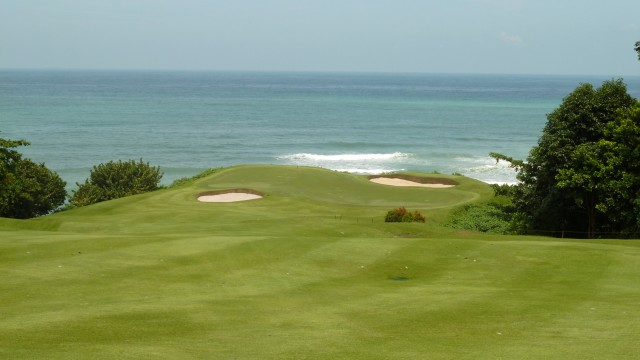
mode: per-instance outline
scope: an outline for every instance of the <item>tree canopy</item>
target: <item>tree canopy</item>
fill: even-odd
[[[582,84],[564,99],[561,105],[548,115],[548,121],[537,145],[531,151],[526,161],[517,161],[500,154],[491,154],[497,159],[510,161],[517,170],[520,182],[513,200],[517,210],[516,218],[522,228],[539,232],[585,234],[589,237],[607,233],[613,235],[622,233],[632,236],[638,232],[638,198],[640,187],[640,128],[640,110],[637,101],[627,93],[626,85],[620,80],[606,81],[598,90],[589,84]]]
[[[90,172],[90,177],[82,184],[76,183],[78,189],[73,192],[70,202],[76,206],[83,206],[118,198],[142,193],[158,189],[158,185],[163,175],[158,167],[149,166],[149,163],[144,163],[142,159],[138,162],[133,160],[116,162],[112,161],[94,166]]]
[[[635,51],[637,52],[638,56],[638,60],[640,60],[640,41],[639,41],[635,43]]]
[[[54,172],[50,170],[43,164],[39,164],[25,158],[14,148],[30,145],[26,140],[9,140],[0,138],[0,216],[4,217],[24,219],[48,214],[63,204],[66,197],[65,182]]]

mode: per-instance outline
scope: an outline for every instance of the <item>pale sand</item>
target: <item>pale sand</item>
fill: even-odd
[[[234,192],[229,193],[220,194],[212,195],[204,195],[197,197],[198,201],[205,202],[220,202],[224,203],[231,202],[237,202],[242,201],[253,200],[262,198],[262,196],[254,194],[246,193]]]
[[[375,183],[386,185],[397,186],[410,186],[417,187],[438,188],[450,188],[456,185],[436,184],[424,184],[397,178],[379,177],[377,178],[372,178],[369,180]]]

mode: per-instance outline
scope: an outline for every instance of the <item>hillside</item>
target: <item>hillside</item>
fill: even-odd
[[[548,238],[486,235],[452,230],[441,226],[453,207],[492,196],[487,184],[459,176],[412,174],[424,178],[446,178],[459,184],[450,188],[397,187],[372,183],[367,177],[315,168],[253,165],[226,168],[189,184],[28,220],[0,219],[0,358],[168,359],[189,358],[251,359],[579,359],[634,358],[640,335],[640,311],[636,308],[640,293],[640,244],[636,241],[580,241]],[[249,189],[263,195],[262,199],[232,203],[204,203],[196,200],[199,194],[232,189]],[[401,206],[420,211],[427,216],[426,224],[392,224],[383,222],[387,210]]]

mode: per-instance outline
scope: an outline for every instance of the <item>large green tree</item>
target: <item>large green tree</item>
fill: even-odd
[[[66,197],[65,182],[54,172],[50,170],[43,164],[39,164],[25,158],[14,148],[30,145],[25,140],[9,140],[0,138],[0,217],[4,217],[24,219],[48,214],[63,204]]]
[[[640,60],[640,41],[639,41],[635,43],[635,51],[636,51],[638,55],[638,59]]]
[[[557,178],[559,188],[568,190],[574,195],[576,200],[587,212],[589,234],[593,235],[597,232],[615,234],[623,233],[629,236],[638,236],[640,221],[640,102],[631,108],[621,111],[616,119],[607,125],[603,138],[596,142],[591,142],[579,145],[571,156],[572,165],[559,170]]]
[[[517,220],[525,230],[554,234],[566,233],[576,235],[583,233],[592,238],[598,232],[626,230],[628,224],[613,226],[612,219],[617,219],[620,208],[604,205],[603,201],[613,189],[613,183],[608,181],[614,172],[619,173],[628,165],[626,158],[620,156],[612,157],[619,150],[621,138],[612,135],[617,131],[615,123],[630,125],[619,118],[634,116],[630,109],[636,105],[636,100],[627,93],[626,85],[620,79],[604,82],[597,90],[590,84],[582,84],[566,97],[558,108],[548,115],[548,121],[537,145],[531,151],[526,161],[517,161],[501,154],[492,154],[495,158],[510,161],[517,170],[519,182],[514,200],[517,211]],[[624,191],[621,184],[618,191]]]
[[[141,160],[137,162],[133,160],[116,162],[112,161],[94,166],[90,172],[90,177],[82,184],[77,183],[78,189],[73,192],[70,202],[76,206],[84,206],[104,201],[156,190],[163,175],[158,167],[151,166]]]

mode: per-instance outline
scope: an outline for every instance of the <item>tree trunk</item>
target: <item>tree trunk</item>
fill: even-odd
[[[587,233],[589,239],[594,239],[596,236],[596,197],[594,193],[590,192],[586,194],[586,201],[585,201],[588,219],[588,226]]]

